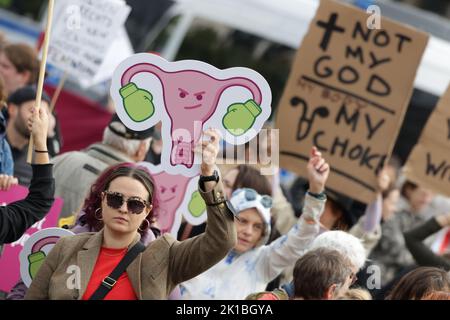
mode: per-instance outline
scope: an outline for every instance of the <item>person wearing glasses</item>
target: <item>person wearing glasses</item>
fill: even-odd
[[[326,197],[324,190],[330,169],[328,164],[314,146],[307,167],[310,188],[305,198],[304,212],[290,232],[267,245],[266,243],[270,234],[270,209],[272,205],[271,197],[259,195],[255,190],[244,188],[235,190],[230,200],[230,206],[236,213],[238,217],[235,221],[237,232],[238,242],[225,258],[205,272],[192,279],[180,284],[181,299],[215,299],[228,300],[245,299],[250,293],[264,291],[267,284],[280,274],[284,269],[295,264],[296,260],[301,256],[319,233],[319,220],[324,208]]]
[[[294,282],[294,300],[334,300],[344,296],[355,279],[355,275],[352,271],[352,265],[349,259],[336,250],[327,248],[318,248],[308,252],[297,261],[293,272]]]
[[[215,164],[219,148],[219,135],[216,130],[210,129],[203,133],[210,140],[199,143],[197,150],[202,152],[201,176],[199,180],[199,190],[207,205],[208,225],[205,233],[194,238],[179,242],[169,234],[162,235],[134,257],[123,272],[115,276],[113,270],[124,262],[123,258],[134,252],[141,233],[148,229],[151,224],[158,206],[157,201],[158,197],[150,174],[143,168],[136,165],[126,164],[116,169],[102,183],[93,185],[94,195],[91,201],[86,201],[84,211],[104,224],[104,229],[95,233],[85,233],[60,239],[50,252],[32,282],[24,299],[96,299],[119,300],[154,299],[166,299],[176,285],[205,271],[223,258],[236,242],[236,232],[233,213],[228,207]],[[98,297],[102,290],[108,294]]]

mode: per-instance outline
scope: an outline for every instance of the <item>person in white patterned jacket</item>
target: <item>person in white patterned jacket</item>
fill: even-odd
[[[270,216],[271,198],[267,196],[262,196],[252,189],[239,189],[235,190],[230,200],[231,205],[238,214],[239,221],[235,220],[238,237],[238,242],[225,258],[205,272],[194,278],[180,284],[181,299],[214,299],[231,300],[244,299],[248,294],[264,290],[268,283],[281,273],[285,268],[293,265],[298,258],[304,254],[320,230],[319,220],[324,208],[326,197],[324,190],[330,169],[328,164],[317,149],[313,146],[307,168],[310,187],[306,195],[303,214],[289,232],[268,245],[265,245],[270,233]]]

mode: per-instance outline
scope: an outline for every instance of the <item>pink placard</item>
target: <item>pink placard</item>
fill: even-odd
[[[1,272],[0,281],[0,290],[7,292],[15,285],[20,278],[20,267],[19,254],[22,249],[24,244],[29,237],[34,233],[45,228],[56,227],[58,223],[58,219],[62,208],[63,202],[62,198],[56,198],[54,203],[49,212],[43,219],[37,222],[25,232],[25,233],[20,239],[13,243],[3,246],[3,252],[0,257],[0,268]],[[22,186],[15,186],[7,191],[0,191],[0,204],[5,205],[15,201],[24,199],[28,194],[28,189]]]

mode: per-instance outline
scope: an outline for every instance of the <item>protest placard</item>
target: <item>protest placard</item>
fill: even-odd
[[[298,51],[290,76],[278,109],[277,126],[280,130],[280,166],[305,177],[309,151],[312,145],[317,146],[331,166],[331,173],[327,186],[360,201],[367,203],[374,199],[376,188],[376,173],[390,155],[400,128],[413,88],[414,78],[428,39],[428,35],[385,18],[381,19],[381,29],[369,29],[366,24],[368,14],[354,7],[331,0],[323,0]]]
[[[77,79],[86,81],[94,79],[97,74],[110,47],[120,32],[131,10],[123,0],[69,0],[65,1],[57,1],[55,9],[55,20],[48,55],[48,62],[54,66],[66,72]]]
[[[420,185],[431,189],[446,196],[450,196],[450,123],[450,85],[440,100],[436,108],[431,115],[426,124],[419,139],[418,143],[413,149],[405,165],[404,172],[408,179]]]
[[[140,53],[126,59],[114,71],[110,92],[119,117],[128,128],[139,131],[148,129],[161,121],[163,146],[161,157],[161,165],[164,171],[173,175],[180,174],[190,178],[200,174],[201,155],[195,152],[195,146],[202,138],[202,132],[209,128],[215,128],[220,131],[224,140],[233,145],[243,145],[256,137],[271,114],[271,91],[269,85],[262,75],[251,69],[240,67],[235,67],[221,70],[205,62],[194,60],[186,60],[171,62],[154,54]]]

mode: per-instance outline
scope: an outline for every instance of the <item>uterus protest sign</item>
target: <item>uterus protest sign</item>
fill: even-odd
[[[450,197],[450,136],[450,87],[449,85],[446,92],[441,98],[436,108],[431,115],[424,128],[417,144],[413,149],[404,167],[404,173],[408,179],[422,186],[429,188],[446,196]]]
[[[428,35],[382,17],[380,29],[368,29],[367,24],[369,17],[367,13],[352,6],[329,0],[322,0],[317,12],[299,49],[286,87],[278,109],[276,127],[280,129],[280,161],[281,167],[291,170],[304,177],[306,164],[309,158],[308,152],[313,145],[317,146],[331,166],[331,172],[327,186],[364,203],[374,201],[377,183],[376,175],[392,151],[412,93],[414,78],[428,39]]]
[[[50,210],[44,218],[33,225],[15,242],[8,244],[3,247],[3,251],[0,257],[0,268],[1,272],[0,281],[0,290],[2,291],[9,292],[14,285],[20,280],[20,268],[19,255],[27,241],[35,233],[45,229],[57,226],[58,222],[58,218],[63,205],[63,200],[60,198],[56,198]],[[4,205],[24,199],[28,194],[28,188],[18,185],[7,191],[0,191],[0,205]]]
[[[144,166],[151,174],[155,183],[158,205],[155,209],[157,216],[157,225],[162,233],[170,233],[176,237],[183,218],[189,223],[193,225],[198,225],[206,221],[206,205],[198,190],[198,180],[199,176],[189,177],[178,174],[171,174],[165,171],[161,165],[156,166],[147,162],[140,162],[139,165]]]
[[[271,93],[269,85],[260,74],[250,69],[238,67],[221,70],[204,62],[193,60],[170,62],[154,54],[141,53],[132,56],[121,63],[114,73],[111,88],[111,96],[115,104],[117,114],[126,126],[138,131],[147,129],[162,121],[162,138],[164,143],[161,158],[162,167],[166,172],[191,177],[198,175],[202,156],[194,153],[195,144],[199,142],[203,130],[214,127],[220,131],[224,140],[233,145],[241,145],[253,139],[262,128],[271,113]]]
[[[62,236],[63,237],[74,235],[72,231],[66,229],[56,228],[47,228],[34,233],[25,243],[19,257],[20,259],[20,272],[21,278],[25,285],[29,287],[48,254]]]

